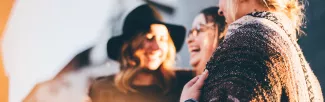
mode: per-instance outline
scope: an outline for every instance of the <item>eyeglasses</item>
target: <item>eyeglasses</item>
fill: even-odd
[[[216,28],[216,24],[215,23],[211,23],[209,24],[202,24],[198,25],[189,31],[188,37],[193,36],[194,37],[198,36],[201,32],[205,32],[209,30],[215,30]]]

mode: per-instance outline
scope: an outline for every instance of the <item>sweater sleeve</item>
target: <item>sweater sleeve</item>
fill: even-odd
[[[242,26],[237,29],[231,31],[233,35],[226,39],[219,47],[213,55],[206,67],[209,72],[209,76],[204,85],[202,94],[201,101],[206,102],[224,102],[228,101],[232,102],[245,101],[243,102],[252,101],[262,101],[275,100],[280,101],[281,97],[283,90],[281,84],[279,83],[281,75],[275,72],[282,67],[284,68],[280,70],[285,70],[284,65],[278,62],[285,61],[281,55],[282,52],[278,50],[279,45],[273,42],[280,42],[273,39],[277,33],[261,25],[255,24],[247,24]]]

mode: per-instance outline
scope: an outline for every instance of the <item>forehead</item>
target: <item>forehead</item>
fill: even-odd
[[[151,24],[150,27],[150,33],[147,34],[149,34],[159,36],[157,35],[162,36],[167,36],[169,34],[168,30],[166,26],[162,24]]]
[[[206,20],[204,14],[200,13],[202,14],[197,15],[194,20],[192,26],[192,28],[202,24],[206,24]]]

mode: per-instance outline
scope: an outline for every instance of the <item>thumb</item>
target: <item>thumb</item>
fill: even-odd
[[[205,70],[202,74],[197,81],[193,86],[193,88],[199,90],[203,87],[205,79],[206,80],[208,76],[208,70]]]
[[[199,78],[200,74],[199,76],[197,76],[190,80],[184,87],[187,88],[193,86]]]

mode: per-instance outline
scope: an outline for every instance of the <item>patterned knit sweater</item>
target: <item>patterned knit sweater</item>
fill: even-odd
[[[233,23],[229,25],[227,34],[225,39],[216,50],[206,67],[209,72],[209,76],[204,85],[201,100],[203,102],[224,102],[228,101],[232,102],[247,101],[267,101],[278,102],[283,101],[298,102],[323,102],[323,98],[319,82],[313,73],[304,56],[297,42],[295,34],[295,30],[290,27],[290,20],[283,14],[267,12],[254,12],[243,17],[237,20]]]

